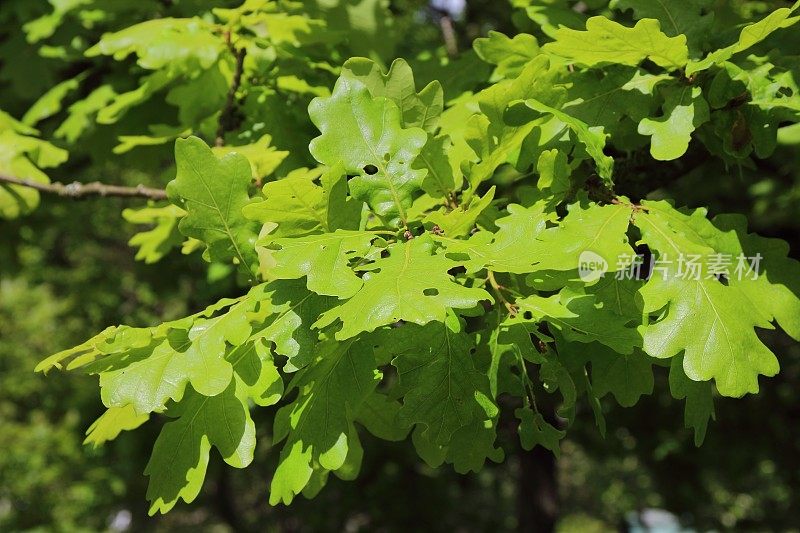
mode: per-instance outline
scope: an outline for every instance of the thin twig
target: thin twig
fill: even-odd
[[[496,280],[492,271],[488,271],[487,280],[490,284],[498,298],[498,299],[506,308],[510,315],[514,316],[519,312],[516,306],[510,302],[503,296],[502,291],[507,290],[504,286],[499,284]]]
[[[524,387],[526,391],[526,398],[533,410],[538,414],[539,410],[537,405],[535,393],[532,383],[527,370],[527,365],[525,360],[520,351],[517,351],[517,355],[519,362],[521,372],[522,371],[524,379]]]
[[[5,183],[34,189],[43,192],[76,199],[91,196],[116,197],[139,197],[154,200],[167,200],[167,195],[164,189],[151,188],[140,185],[132,187],[104,184],[100,182],[83,183],[77,182],[66,184],[56,182],[48,184],[0,174],[0,184]]]
[[[243,64],[247,49],[243,47],[235,51],[236,63],[231,85],[227,94],[225,105],[220,115],[216,135],[215,145],[220,146],[224,145],[224,135],[227,129],[229,128],[233,118],[235,107],[235,96],[240,86],[243,73]]]

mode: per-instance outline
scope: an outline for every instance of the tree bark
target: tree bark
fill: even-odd
[[[520,462],[517,497],[518,531],[527,533],[534,532],[551,532],[555,530],[559,507],[556,462],[555,456],[548,450],[540,446],[536,446],[533,450],[529,451],[520,450],[519,458]]]

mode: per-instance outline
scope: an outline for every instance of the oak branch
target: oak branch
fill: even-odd
[[[137,197],[155,200],[167,200],[166,190],[139,185],[133,187],[104,184],[100,182],[83,183],[77,182],[66,184],[55,182],[50,184],[0,174],[0,184],[9,184],[31,188],[43,192],[71,198],[81,198],[94,196],[115,197]]]

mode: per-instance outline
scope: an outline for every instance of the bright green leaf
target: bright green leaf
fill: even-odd
[[[685,66],[689,57],[684,34],[670,38],[661,31],[661,26],[658,20],[650,19],[639,20],[634,27],[630,28],[598,15],[587,20],[585,32],[564,27],[555,31],[553,36],[555,41],[544,45],[542,51],[562,57],[572,62],[591,67],[609,63],[636,66],[647,58],[659,66],[672,70]]]
[[[382,326],[404,321],[422,325],[432,321],[444,322],[448,309],[462,309],[474,307],[481,300],[491,300],[491,296],[483,289],[466,287],[454,281],[448,271],[459,264],[441,254],[433,254],[434,243],[427,237],[418,237],[404,243],[396,243],[388,247],[389,256],[377,260],[364,268],[369,272],[364,275],[364,286],[350,299],[338,306],[322,314],[316,326],[324,327],[341,320],[342,327],[336,334],[336,338],[342,340],[353,337],[362,332],[368,332]]]
[[[412,169],[412,164],[427,140],[425,132],[418,128],[402,129],[399,110],[394,102],[384,97],[372,97],[365,85],[355,79],[341,77],[337,82],[331,97],[314,99],[309,108],[309,115],[322,134],[311,141],[309,148],[313,156],[320,162],[331,166],[341,162],[348,173],[357,174],[350,181],[350,187],[353,197],[366,201],[377,214],[391,222],[406,222],[406,210],[411,204],[414,195],[421,187],[425,171]]]

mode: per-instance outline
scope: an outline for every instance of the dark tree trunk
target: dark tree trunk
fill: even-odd
[[[556,459],[550,451],[540,446],[536,446],[532,451],[519,450],[520,466],[518,481],[518,499],[517,503],[518,531],[527,533],[550,532],[554,531],[558,515],[559,505],[556,464]]]

